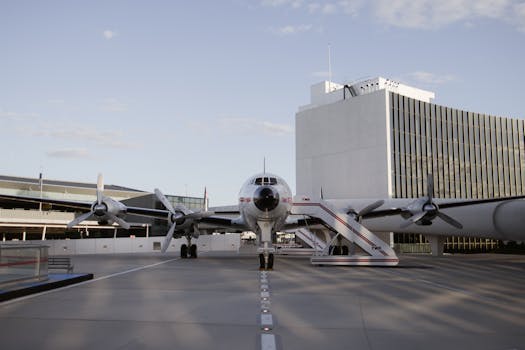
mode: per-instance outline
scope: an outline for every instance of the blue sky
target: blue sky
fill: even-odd
[[[299,105],[309,104],[309,86],[327,78],[327,46],[331,45],[333,81],[346,83],[368,77],[382,76],[435,92],[437,104],[501,116],[525,118],[525,1],[505,0],[387,0],[310,1],[306,0],[214,1],[46,1],[0,0],[0,174],[35,177],[42,171],[45,178],[95,182],[98,171],[104,173],[106,182],[152,191],[156,187],[170,194],[201,195],[207,185],[211,205],[235,204],[239,188],[247,177],[262,170],[263,156],[267,158],[267,169],[282,176],[295,188],[294,116]]]

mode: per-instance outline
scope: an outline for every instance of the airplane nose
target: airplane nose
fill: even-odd
[[[264,186],[258,188],[255,192],[253,201],[255,205],[259,210],[264,211],[270,211],[274,209],[278,206],[279,202],[279,196],[278,192],[271,187]]]

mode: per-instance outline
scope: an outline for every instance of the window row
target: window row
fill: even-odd
[[[523,120],[494,117],[466,112],[419,101],[393,93],[390,93],[390,118],[393,197],[403,198],[420,197],[426,194],[427,174],[432,174],[434,179],[434,195],[440,197],[481,198],[505,196],[522,194],[525,189],[525,125]],[[462,126],[457,123],[446,122],[462,118],[469,123]],[[486,125],[491,125],[491,129],[480,127]]]

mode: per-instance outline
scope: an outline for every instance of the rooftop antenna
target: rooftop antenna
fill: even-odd
[[[266,171],[266,159],[267,158],[263,157],[263,172],[265,175]]]
[[[328,43],[328,66],[329,84],[329,92],[333,91],[332,90],[332,86],[331,82],[332,78],[331,63],[331,45],[332,44]]]

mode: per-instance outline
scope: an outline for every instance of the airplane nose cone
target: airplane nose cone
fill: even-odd
[[[278,206],[279,202],[279,196],[278,192],[271,187],[259,187],[255,192],[253,201],[255,205],[259,210],[264,211],[270,211],[274,209]]]

